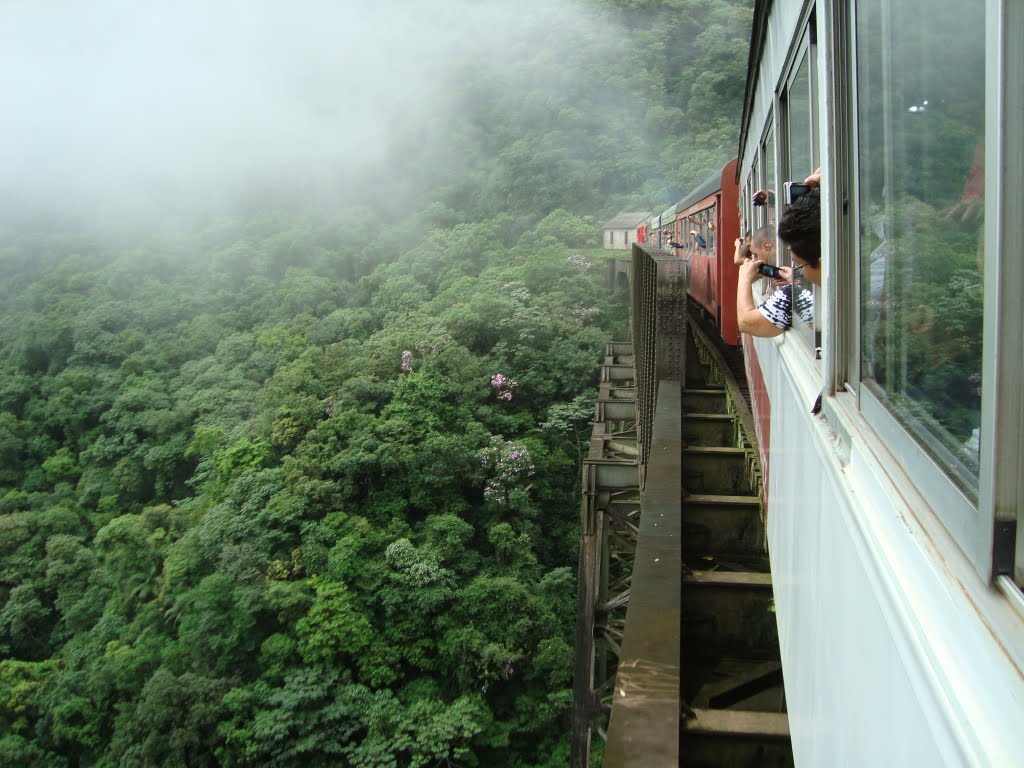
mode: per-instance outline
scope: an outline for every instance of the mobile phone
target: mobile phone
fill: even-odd
[[[758,268],[758,273],[764,276],[774,279],[778,278],[780,275],[780,268],[777,266],[769,264],[761,264]]]
[[[784,184],[786,205],[792,205],[796,200],[810,192],[811,186],[808,184],[800,182],[787,182]]]

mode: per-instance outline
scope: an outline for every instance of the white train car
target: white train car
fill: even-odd
[[[800,766],[1021,766],[1024,757],[1024,468],[1024,2],[1008,0],[757,0],[739,151],[740,212],[745,230],[784,216],[783,184],[822,169],[823,283],[814,288],[815,318],[769,340],[743,337],[762,425],[769,422],[768,533],[794,758]],[[753,192],[771,190],[768,206],[751,206]]]

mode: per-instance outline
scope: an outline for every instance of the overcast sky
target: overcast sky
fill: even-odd
[[[131,216],[155,209],[177,212],[211,211],[276,190],[325,192],[374,174],[381,180],[401,169],[385,167],[392,132],[400,121],[425,120],[447,107],[452,62],[465,59],[467,47],[482,44],[498,58],[518,36],[533,6],[550,12],[551,3],[534,0],[448,0],[429,2],[374,0],[189,0],[140,2],[136,0],[4,0],[0,7],[0,204],[8,212],[42,208],[87,215]]]

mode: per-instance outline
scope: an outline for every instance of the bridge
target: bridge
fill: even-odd
[[[575,768],[659,768],[663,766],[791,766],[792,761],[764,532],[761,478],[750,407],[722,352],[687,306],[688,262],[645,244],[634,244],[631,258],[609,262],[609,280],[614,290],[629,287],[631,341],[608,343],[590,444],[583,468],[571,765]]]

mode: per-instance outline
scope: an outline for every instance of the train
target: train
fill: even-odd
[[[1024,5],[1016,0],[940,0],[900,3],[883,0],[756,0],[736,158],[672,207],[642,224],[637,238],[689,261],[689,296],[716,326],[725,344],[742,346],[764,466],[769,548],[794,760],[804,766],[1012,766],[1024,762],[1024,443],[1024,216]],[[737,270],[732,257],[735,237],[785,216],[784,182],[801,180],[820,167],[822,282],[804,286],[813,298],[814,312],[774,339],[740,335],[736,325]],[[767,205],[753,204],[758,190],[767,190]],[[777,264],[792,265],[780,242]],[[768,286],[754,285],[755,299],[762,299]]]
[[[707,315],[725,342],[732,346],[739,346],[740,338],[735,310],[735,301],[738,267],[734,261],[735,239],[741,236],[742,222],[737,216],[738,205],[737,162],[735,157],[666,211],[652,217],[636,228],[635,242],[646,242],[686,260],[689,266],[690,276],[688,295]]]

